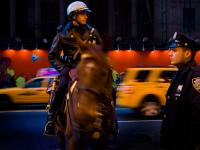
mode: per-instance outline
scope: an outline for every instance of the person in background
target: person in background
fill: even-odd
[[[6,72],[7,72],[9,79],[9,87],[16,87],[15,74],[15,72],[12,68],[8,67]]]
[[[175,32],[172,38],[169,43],[169,54],[171,65],[175,65],[178,69],[178,71],[176,75],[173,79],[167,92],[166,97],[166,106],[164,112],[164,116],[161,127],[161,148],[168,150],[200,150],[200,66],[195,62],[194,58],[197,50],[200,50],[200,44],[191,38],[181,33]]]
[[[23,87],[25,85],[26,81],[26,80],[24,76],[25,75],[19,75],[18,77],[17,75],[15,82],[17,87]]]
[[[70,79],[69,74],[69,70],[76,67],[79,61],[80,57],[80,39],[86,44],[95,44],[102,45],[102,41],[96,29],[87,24],[88,16],[91,11],[86,4],[80,1],[71,2],[67,8],[67,14],[69,21],[65,26],[58,26],[57,33],[53,40],[51,48],[49,52],[49,60],[51,65],[60,73],[59,77],[59,81],[55,93],[55,95],[51,102],[48,114],[47,122],[44,131],[44,135],[51,136],[56,135],[55,126],[55,118],[59,108],[61,108],[62,103],[66,92],[67,92],[68,83]]]

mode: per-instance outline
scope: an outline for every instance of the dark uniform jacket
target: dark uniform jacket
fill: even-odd
[[[200,67],[194,61],[190,61],[179,69],[170,86],[166,95],[166,105],[164,117],[161,128],[161,147],[172,150],[195,150],[197,145],[200,145]]]
[[[71,21],[68,24],[64,26],[60,26],[57,30],[57,35],[54,37],[53,42],[51,48],[49,52],[49,60],[52,67],[56,68],[59,72],[62,70],[63,66],[73,67],[76,66],[79,61],[80,55],[80,47],[79,43],[77,39],[77,36],[84,42],[88,44],[97,44],[101,45],[102,43],[101,39],[97,31],[93,28],[87,24],[86,25],[74,26]]]

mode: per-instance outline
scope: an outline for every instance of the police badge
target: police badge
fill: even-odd
[[[197,90],[199,93],[200,91],[200,77],[196,77],[198,78],[193,78],[192,80],[192,84],[196,91]]]

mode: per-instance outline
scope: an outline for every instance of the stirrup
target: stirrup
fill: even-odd
[[[55,125],[56,124],[52,121],[50,121],[46,123],[45,128],[43,134],[43,135],[48,136],[56,136],[57,134],[58,129],[57,128]]]

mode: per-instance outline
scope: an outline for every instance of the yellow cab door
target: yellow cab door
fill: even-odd
[[[47,103],[48,101],[48,94],[46,93],[46,89],[50,78],[36,78],[27,83],[21,90],[17,92],[15,100],[15,103],[22,103],[26,104],[35,103]]]

